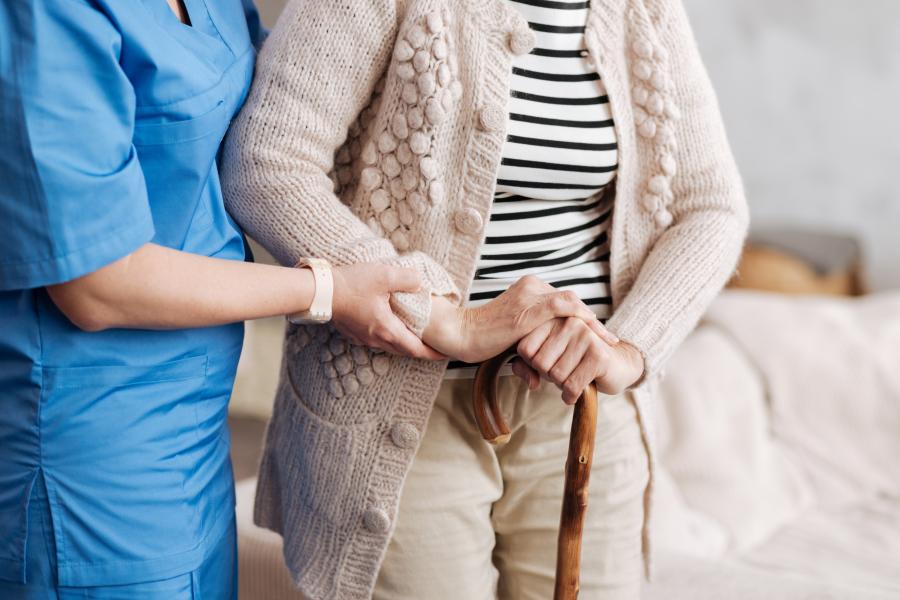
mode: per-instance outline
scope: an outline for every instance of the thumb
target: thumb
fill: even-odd
[[[390,292],[416,292],[420,290],[422,284],[422,280],[418,271],[412,268],[398,267],[387,267],[387,285]]]

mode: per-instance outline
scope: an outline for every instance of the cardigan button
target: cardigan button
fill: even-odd
[[[389,518],[386,512],[380,509],[373,508],[366,511],[363,516],[363,524],[366,529],[373,533],[382,534],[389,531],[391,523]]]
[[[419,432],[414,426],[408,423],[397,423],[392,426],[390,433],[391,440],[397,447],[407,449],[413,448],[417,445],[419,438]]]
[[[528,26],[520,26],[509,33],[508,40],[508,45],[511,52],[516,55],[523,55],[531,52],[535,45],[535,34]]]
[[[478,116],[478,124],[483,131],[498,131],[503,127],[506,117],[505,111],[498,104],[487,104],[480,109]]]
[[[461,232],[466,234],[473,235],[480,232],[483,224],[483,219],[476,209],[472,208],[464,208],[456,211],[454,218],[456,228]]]

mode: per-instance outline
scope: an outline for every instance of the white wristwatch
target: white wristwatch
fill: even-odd
[[[317,258],[304,258],[297,262],[296,268],[310,268],[314,276],[315,288],[313,300],[309,309],[286,316],[287,320],[294,324],[326,323],[331,320],[332,316],[333,290],[334,290],[333,277],[330,265],[326,260]]]

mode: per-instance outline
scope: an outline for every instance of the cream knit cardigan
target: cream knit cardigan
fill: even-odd
[[[261,51],[252,92],[227,139],[222,170],[227,207],[240,224],[287,266],[306,256],[322,257],[338,265],[373,261],[413,266],[421,271],[426,285],[419,294],[395,294],[394,308],[416,333],[428,322],[431,294],[446,295],[457,301],[466,297],[489,215],[505,129],[512,56],[530,51],[535,37],[519,13],[504,0],[293,0]],[[664,363],[732,273],[749,221],[740,179],[723,130],[716,101],[679,0],[592,0],[586,35],[588,51],[608,90],[619,142],[620,157],[611,240],[613,314],[606,326],[644,354],[647,375],[633,391],[653,469],[652,387]],[[392,530],[402,487],[447,364],[399,358],[349,344],[330,326],[290,327],[280,385],[260,470],[255,519],[284,536],[285,558],[301,590],[312,599],[369,597]],[[649,573],[649,538],[644,524],[644,550]],[[646,492],[647,524],[653,478]]]

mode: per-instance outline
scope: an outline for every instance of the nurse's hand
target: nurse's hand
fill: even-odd
[[[333,326],[353,343],[378,348],[394,354],[438,361],[446,356],[425,345],[394,313],[389,305],[392,292],[417,292],[422,284],[417,270],[372,263],[352,265],[334,268]]]
[[[591,310],[573,292],[557,290],[535,276],[524,276],[493,300],[474,308],[460,308],[441,297],[433,297],[431,318],[422,338],[427,344],[450,357],[472,363],[479,362],[499,354],[541,325],[558,317],[573,317],[596,335],[614,344],[619,340],[605,329]]]

